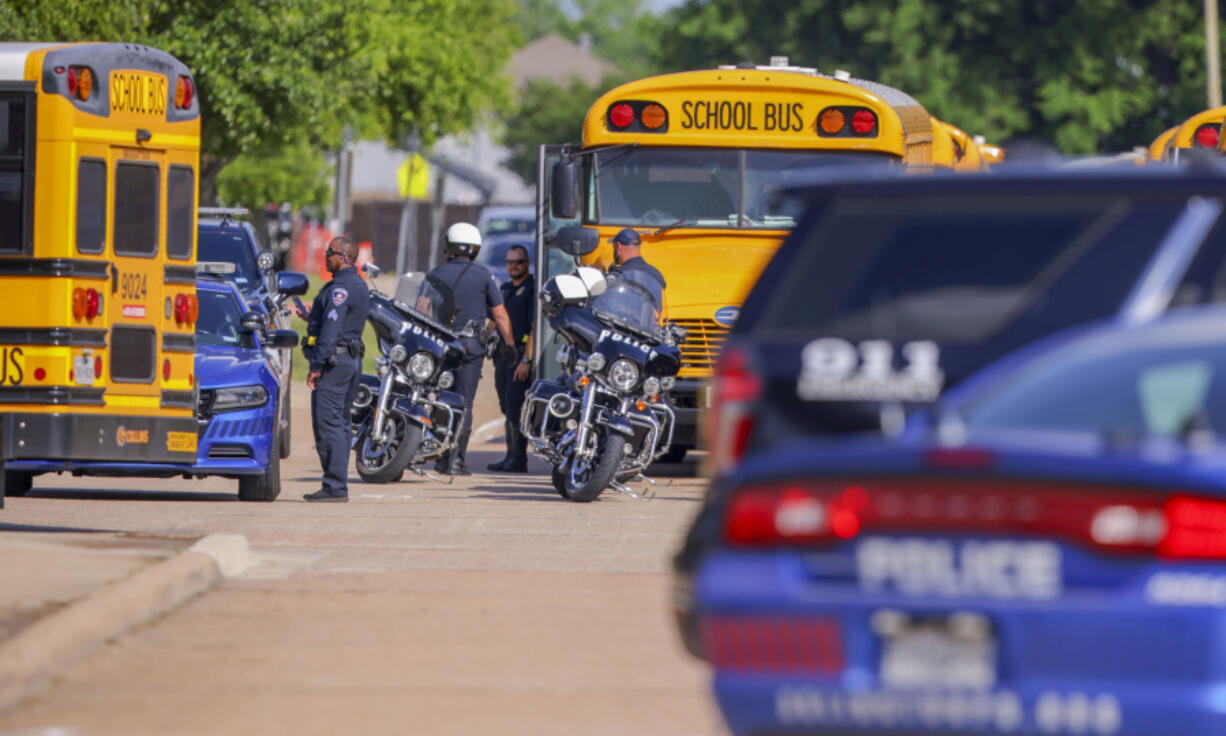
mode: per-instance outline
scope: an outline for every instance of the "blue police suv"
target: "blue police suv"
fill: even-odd
[[[279,417],[283,415],[277,402],[280,397],[278,376],[265,348],[278,349],[296,346],[298,337],[293,330],[267,330],[263,316],[251,310],[236,287],[223,279],[202,277],[196,282],[200,309],[197,324],[195,369],[199,390],[198,413],[199,433],[197,466],[193,469],[195,474],[237,478],[240,501],[274,501],[280,492]]]
[[[1065,331],[1006,358],[953,390],[933,411],[917,413],[896,437],[868,434],[795,439],[753,456],[713,485],[722,507],[716,540],[695,572],[685,627],[691,646],[712,664],[717,702],[735,734],[860,733],[1216,734],[1226,731],[1226,450],[1226,333],[1226,307],[1176,309],[1136,327],[1113,320]]]
[[[290,315],[282,305],[288,297],[305,295],[310,285],[305,274],[289,271],[273,271],[277,258],[271,250],[264,249],[252,225],[242,218],[248,212],[244,209],[220,208],[200,208],[198,223],[198,260],[202,262],[225,262],[235,265],[232,271],[215,274],[235,285],[252,311],[262,316],[267,329],[290,329]],[[265,348],[279,383],[277,404],[283,412],[279,417],[278,449],[281,459],[287,458],[291,452],[290,407],[292,368],[292,348]]]

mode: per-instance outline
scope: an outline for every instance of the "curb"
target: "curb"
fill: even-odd
[[[504,437],[505,432],[504,427],[505,420],[501,419],[497,419],[486,422],[472,432],[472,444],[480,444]]]
[[[211,534],[200,540],[189,549],[80,599],[30,625],[0,646],[0,712],[45,688],[55,672],[77,661],[96,648],[136,626],[171,610],[191,598],[209,589],[224,577],[238,574],[251,565],[253,558],[245,538],[235,534]]]

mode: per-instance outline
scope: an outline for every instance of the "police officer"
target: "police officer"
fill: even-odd
[[[304,352],[309,362],[308,386],[312,391],[312,420],[316,447],[323,471],[322,489],[304,496],[305,500],[315,502],[348,502],[347,477],[351,439],[350,411],[360,382],[360,363],[363,351],[362,334],[369,309],[369,289],[354,266],[358,255],[357,244],[345,237],[335,237],[326,250],[326,267],[333,277],[319,292],[306,318],[308,323]]]
[[[451,326],[459,331],[471,320],[483,325],[487,314],[492,317],[503,340],[500,357],[513,361],[515,353],[511,325],[496,278],[489,270],[473,262],[481,246],[481,236],[476,227],[467,223],[455,223],[444,234],[444,249],[448,262],[432,270],[428,275],[447,285],[454,295],[455,313],[451,320]],[[485,354],[482,342],[476,338],[465,338],[461,341],[466,353],[456,374],[456,391],[463,396],[466,411],[455,446],[440,458],[435,467],[437,473],[449,475],[472,475],[466,464],[466,452],[472,425],[474,402]]]
[[[628,227],[621,230],[608,241],[613,244],[614,265],[610,267],[609,272],[611,278],[627,272],[635,272],[635,281],[646,286],[652,293],[658,307],[664,314],[664,291],[667,285],[661,272],[641,257],[641,239],[637,231]]]
[[[490,471],[520,473],[527,473],[527,443],[519,428],[519,417],[531,376],[531,333],[535,308],[536,287],[534,277],[529,272],[529,258],[527,249],[521,245],[512,245],[507,252],[505,264],[510,279],[501,286],[502,297],[509,316],[517,356],[511,360],[495,359],[495,379],[501,409],[505,417],[507,452],[503,459],[487,466]]]

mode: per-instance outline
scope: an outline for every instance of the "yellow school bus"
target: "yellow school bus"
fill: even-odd
[[[6,496],[26,493],[35,474],[52,471],[92,474],[174,473],[196,461],[194,361],[196,210],[200,139],[199,103],[189,68],[163,51],[135,45],[98,43],[66,44],[4,43],[0,45],[0,289],[5,305],[0,311],[0,453]]]
[[[935,118],[932,119],[934,132],[934,150],[933,157],[935,166],[962,172],[978,171],[986,168],[985,162],[981,155],[978,144],[971,136],[955,126]]]
[[[1169,128],[1157,136],[1147,149],[1146,159],[1150,162],[1160,162],[1164,160],[1171,141],[1180,126],[1177,125]]]
[[[581,147],[543,146],[538,164],[538,274],[542,281],[569,264],[548,247],[549,235],[559,227],[578,223],[599,230],[601,246],[583,260],[606,268],[613,261],[609,238],[624,227],[634,227],[642,237],[642,256],[662,272],[668,283],[665,298],[666,318],[689,329],[683,348],[683,366],[671,398],[678,417],[671,460],[697,445],[697,413],[708,405],[702,379],[711,375],[718,353],[745,297],[765,265],[795,223],[796,212],[784,201],[771,197],[772,190],[811,176],[817,167],[891,165],[915,171],[933,170],[933,118],[917,101],[897,89],[837,72],[832,77],[773,58],[771,67],[748,65],[654,76],[619,86],[597,100],[585,116]],[[537,367],[547,375],[550,370],[548,329],[538,316]],[[571,213],[551,192],[554,179],[576,182]]]
[[[1163,160],[1178,162],[1186,152],[1198,150],[1217,151],[1220,140],[1220,131],[1223,121],[1226,117],[1226,106],[1203,110],[1186,120],[1170,135],[1163,154]]]

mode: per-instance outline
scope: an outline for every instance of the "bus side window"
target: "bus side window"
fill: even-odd
[[[169,167],[167,191],[167,250],[169,257],[177,259],[189,259],[192,254],[192,246],[195,229],[193,222],[195,207],[194,173],[192,167],[173,165]]]
[[[78,179],[76,221],[76,245],[79,253],[98,254],[103,252],[105,245],[106,205],[107,197],[107,169],[105,160],[82,157],[78,165]]]
[[[25,184],[27,148],[25,144],[28,120],[26,99],[22,96],[9,96],[0,92],[0,253],[21,253],[24,248],[24,237],[28,231]]]

